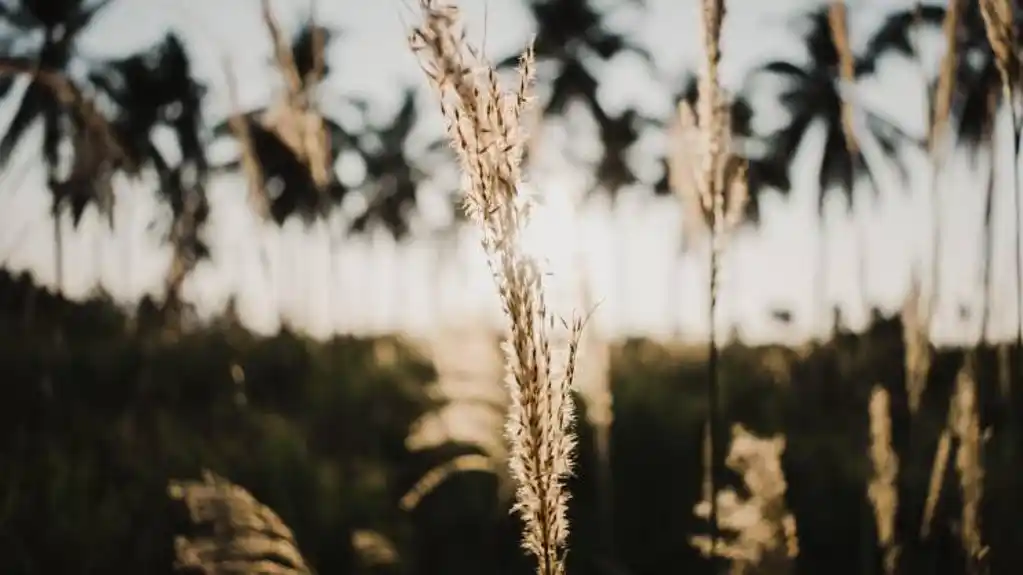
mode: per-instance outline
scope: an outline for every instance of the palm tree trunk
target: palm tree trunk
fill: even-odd
[[[871,313],[873,308],[870,297],[869,288],[869,234],[864,228],[867,222],[857,218],[854,222],[858,247],[857,262],[858,285],[861,299],[861,304],[868,318],[872,317]]]
[[[812,339],[819,342],[828,340],[833,334],[834,325],[830,328],[825,327],[825,334],[819,331],[825,324],[825,320],[830,314],[827,299],[827,242],[825,221],[823,213],[818,213],[817,229],[816,258],[813,287],[813,296],[812,300],[816,309],[813,315],[815,319],[812,328]]]
[[[978,341],[981,346],[986,341],[991,315],[992,262],[995,240],[993,221],[993,209],[995,185],[995,158],[991,157],[988,182],[985,192],[984,217],[984,239],[982,276],[983,296],[984,300],[980,328],[980,333]]]
[[[55,294],[60,297],[63,297],[64,277],[64,239],[60,215],[60,204],[55,197],[51,210],[53,227],[54,247],[55,279],[54,277],[55,289]]]
[[[173,249],[172,259],[166,280],[165,318],[175,335],[181,328],[181,315],[183,311],[183,302],[181,298],[183,283],[195,266],[198,254],[193,252],[192,248],[188,247],[197,235],[198,213],[202,199],[198,191],[193,189],[189,189],[184,192],[182,211],[179,218],[172,223],[171,242]]]
[[[1016,109],[1015,96],[1015,90],[1009,89],[1009,103],[1012,113],[1013,135],[1013,153],[1012,162],[1014,211],[1015,249],[1015,266],[1016,275],[1017,309],[1016,350],[1018,362],[1023,362],[1023,230],[1021,230],[1021,192],[1019,182],[1020,139],[1023,128],[1020,123],[1020,118]],[[1010,385],[1007,389],[1006,401],[1012,402],[1012,390]]]

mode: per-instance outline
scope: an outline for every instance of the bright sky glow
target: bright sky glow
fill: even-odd
[[[335,331],[378,333],[402,329],[425,333],[443,317],[447,323],[481,312],[496,319],[496,297],[477,242],[470,231],[451,239],[420,235],[410,245],[394,246],[379,234],[353,239],[338,234],[342,216],[308,230],[295,221],[276,231],[257,225],[245,209],[241,177],[225,177],[210,187],[214,211],[206,233],[215,255],[188,280],[186,293],[206,316],[215,314],[234,293],[245,321],[260,332],[277,329],[281,316],[319,336]],[[578,211],[575,234],[556,217],[539,225],[540,242],[564,251],[577,244],[599,308],[595,322],[609,333],[699,338],[706,333],[706,248],[698,245],[678,256],[680,207],[670,199],[651,200],[647,191],[626,192],[613,211],[600,199]],[[763,204],[764,224],[759,230],[742,229],[728,242],[721,312],[722,332],[737,323],[742,336],[752,341],[797,341],[815,330],[812,290],[817,234],[813,189],[822,133],[810,135],[794,167],[796,187],[789,200],[769,196]],[[238,76],[243,106],[265,104],[275,89],[268,46],[255,0],[166,0],[162,2],[114,2],[84,40],[82,51],[96,59],[146,47],[169,27],[186,38],[198,75],[210,85],[209,116],[221,119],[228,109],[221,60],[226,54]],[[875,201],[866,189],[855,217],[847,217],[839,199],[827,205],[828,290],[856,326],[867,320],[860,285],[867,285],[867,300],[892,311],[901,304],[914,263],[927,261],[930,230],[930,178],[924,158],[908,157],[913,185],[905,191],[890,184]],[[441,123],[428,88],[404,40],[415,0],[320,0],[319,19],[344,31],[329,55],[336,73],[328,80],[327,93],[370,98],[370,122],[384,121],[401,102],[401,86],[416,86],[427,111],[419,129],[421,136],[440,134]],[[90,212],[66,248],[65,293],[81,298],[99,284],[125,302],[161,290],[170,249],[160,245],[160,207],[134,183],[118,184],[117,227],[111,232]],[[654,70],[623,56],[602,68],[600,98],[612,113],[631,104],[653,117],[665,117],[672,109],[669,88],[699,56],[694,0],[649,0],[645,13],[606,0],[617,7],[612,22],[639,38],[655,57]],[[940,177],[942,228],[942,296],[934,336],[940,341],[972,342],[978,337],[984,171],[973,172],[962,158],[953,159]],[[44,174],[30,145],[24,145],[0,181],[0,260],[13,270],[30,269],[43,284],[54,281],[53,244]],[[724,37],[724,80],[735,88],[749,67],[768,58],[798,56],[799,44],[784,22],[793,9],[813,4],[805,0],[732,0]],[[1013,216],[1008,153],[999,161],[992,336],[1004,337],[1015,330]],[[568,122],[552,122],[542,131],[543,161],[533,181],[547,193],[572,195],[587,186],[586,176],[567,165],[565,150],[588,156],[595,138],[587,123],[571,115]],[[875,77],[856,87],[856,98],[887,113],[912,131],[923,133],[923,93],[912,65],[890,58]],[[530,34],[529,15],[521,0],[463,1],[471,38],[497,58],[519,49]],[[911,5],[905,0],[862,0],[851,11],[851,37],[856,48],[889,10]],[[664,136],[651,130],[637,146],[637,170],[654,175]],[[292,30],[308,12],[306,1],[275,3],[283,26]],[[791,309],[796,320],[787,327],[771,320],[772,309]],[[769,127],[785,120],[768,106],[756,122]],[[1007,115],[999,119],[1001,150],[1011,149]],[[922,38],[931,64],[940,57],[940,41]],[[861,281],[857,261],[866,245],[866,279]],[[975,310],[969,322],[958,318],[961,303]],[[0,130],[9,122],[11,106],[0,107]],[[754,103],[770,102],[770,90],[754,93]]]

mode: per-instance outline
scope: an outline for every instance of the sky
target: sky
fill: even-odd
[[[216,314],[234,293],[246,324],[267,333],[280,326],[281,315],[311,333],[421,331],[479,316],[498,321],[496,299],[478,245],[468,232],[456,242],[425,233],[431,211],[427,202],[414,243],[397,246],[379,234],[341,241],[332,253],[326,224],[309,231],[294,223],[277,232],[255,223],[244,208],[242,179],[226,176],[209,186],[214,210],[206,232],[214,258],[200,266],[186,284],[186,294],[205,318]],[[940,299],[932,335],[939,342],[971,343],[979,337],[982,195],[985,180],[960,158],[950,160],[936,180],[923,157],[909,156],[912,184],[904,190],[890,177],[877,200],[869,190],[857,190],[859,206],[851,217],[837,198],[826,206],[827,291],[857,328],[866,322],[865,300],[893,312],[904,300],[913,266],[928,266],[932,179],[939,184],[942,239]],[[642,335],[699,339],[707,334],[707,250],[699,243],[678,257],[681,210],[672,198],[652,199],[648,189],[628,190],[614,211],[598,200],[577,212],[563,206],[555,226],[537,223],[536,232],[571,308],[571,261],[584,261],[597,327],[613,336]],[[823,329],[812,292],[818,232],[813,189],[822,133],[809,136],[794,165],[795,189],[787,200],[768,195],[763,204],[764,223],[759,229],[740,229],[728,239],[719,320],[723,330],[734,324],[748,341],[798,341]],[[207,115],[215,119],[227,113],[223,63],[226,57],[238,78],[242,107],[264,105],[275,91],[269,47],[256,0],[113,2],[83,39],[82,52],[97,60],[147,48],[169,29],[185,37],[197,73],[210,87]],[[330,106],[350,95],[370,100],[369,122],[383,122],[399,106],[403,86],[416,86],[425,108],[416,146],[439,134],[441,123],[426,82],[404,38],[415,19],[414,0],[321,0],[316,7],[317,19],[343,31],[328,56],[335,71],[324,89]],[[118,300],[135,301],[144,292],[159,292],[170,253],[158,238],[160,206],[134,182],[119,182],[115,229],[108,230],[90,213],[65,251],[65,292],[83,298],[100,282]],[[611,113],[633,105],[650,117],[666,118],[673,108],[669,90],[700,55],[695,0],[647,0],[646,10],[630,9],[631,2],[595,1],[612,9],[611,23],[654,54],[653,69],[626,55],[599,67],[600,100]],[[0,177],[0,260],[13,269],[31,269],[41,283],[54,282],[53,245],[43,173],[27,143],[11,165],[19,167]],[[751,67],[768,59],[799,57],[799,44],[786,19],[814,2],[803,0],[732,0],[724,28],[722,73],[725,86],[736,87]],[[566,121],[545,125],[539,143],[544,152],[531,180],[538,192],[572,197],[587,185],[586,176],[568,164],[566,151],[592,153],[593,132],[585,118],[571,112]],[[531,34],[530,16],[523,0],[462,1],[469,37],[496,59],[520,50]],[[923,91],[911,64],[893,59],[884,62],[877,76],[854,87],[856,100],[880,109],[916,133],[923,134]],[[1007,155],[999,161],[992,337],[1004,337],[1015,331],[1012,212]],[[850,33],[855,50],[889,11],[910,6],[903,0],[852,1]],[[656,158],[663,146],[663,134],[650,129],[636,146],[637,170],[656,180]],[[279,1],[273,4],[283,28],[291,30],[309,13],[309,2]],[[771,105],[768,87],[753,94],[761,126],[772,127],[784,120]],[[941,43],[936,35],[921,38],[931,66],[940,58]],[[791,309],[796,320],[787,326],[770,319],[772,309]],[[0,128],[10,119],[11,105],[0,106]],[[968,321],[959,316],[961,304],[977,311]],[[998,135],[1007,151],[1011,134],[1005,128]],[[865,280],[857,262],[865,248]],[[270,279],[260,263],[262,256],[271,263]],[[330,222],[337,229],[345,215],[338,212]]]

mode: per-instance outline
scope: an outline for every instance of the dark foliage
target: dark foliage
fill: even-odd
[[[197,477],[205,467],[233,480],[275,510],[294,531],[305,558],[321,573],[525,573],[530,569],[518,548],[515,520],[496,501],[493,477],[473,473],[456,476],[441,486],[410,515],[398,511],[397,499],[425,469],[467,448],[452,445],[434,454],[410,455],[402,443],[410,422],[431,405],[422,388],[432,370],[412,353],[399,350],[397,363],[382,363],[373,351],[379,343],[344,338],[321,344],[287,333],[261,341],[226,322],[169,342],[140,317],[135,335],[124,332],[123,316],[101,301],[76,306],[34,290],[29,282],[0,275],[0,362],[8,388],[0,411],[0,513],[0,570],[6,573],[170,573],[173,535],[185,529],[181,509],[166,498],[167,479]],[[919,417],[909,422],[903,388],[901,326],[885,320],[865,335],[841,334],[834,344],[810,352],[780,348],[727,348],[722,359],[722,425],[739,420],[758,434],[786,433],[787,443],[783,464],[789,483],[788,501],[798,522],[801,550],[797,572],[876,573],[873,524],[864,494],[868,477],[866,408],[871,384],[879,381],[891,392],[896,447],[902,460],[900,535],[909,572],[959,573],[954,526],[958,511],[954,478],[949,477],[933,537],[923,542],[917,534],[930,463],[963,352],[939,352]],[[612,439],[614,490],[614,548],[598,543],[591,429],[580,423],[578,474],[573,480],[571,573],[588,574],[693,571],[704,563],[685,541],[706,527],[691,512],[700,492],[700,439],[706,405],[700,355],[633,340],[615,352],[613,363],[615,423]],[[349,535],[361,527],[375,529],[397,544],[401,564],[387,571],[361,569]],[[991,512],[984,525],[993,536],[995,573],[1005,573],[1023,534],[1009,514]],[[983,422],[997,427],[1008,412],[997,391],[992,351],[982,349],[978,364]],[[989,464],[987,499],[995,507],[1020,483],[1019,467]],[[25,324],[22,315],[30,294],[38,311],[33,324]],[[64,324],[62,344],[51,339],[53,322]],[[1001,448],[998,433],[988,447],[992,460]],[[913,449],[905,443],[912,425]]]

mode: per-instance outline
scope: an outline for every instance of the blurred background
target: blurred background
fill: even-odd
[[[290,527],[303,569],[324,573],[526,573],[503,457],[502,314],[478,238],[459,210],[459,177],[438,105],[406,37],[419,16],[415,0],[256,1],[3,0],[0,4],[0,539],[0,573],[172,573],[195,521],[168,482],[201,478],[206,469],[248,491]],[[721,425],[763,443],[730,459],[728,484],[745,499],[761,501],[745,473],[773,457],[783,484],[776,498],[798,530],[798,554],[742,526],[731,529],[775,562],[744,556],[718,568],[744,573],[881,573],[885,560],[884,527],[871,512],[871,399],[878,388],[890,395],[891,444],[899,459],[897,533],[901,573],[967,573],[960,479],[937,462],[954,392],[968,367],[983,435],[982,530],[990,572],[1019,572],[1021,470],[1015,430],[1021,403],[1019,203],[1014,182],[1019,137],[976,2],[966,1],[949,29],[946,3],[876,0],[847,1],[847,38],[855,65],[844,75],[827,2],[731,0],[724,26],[722,75],[731,99],[734,142],[749,164],[749,203],[726,242],[716,320],[721,363]],[[483,0],[462,3],[468,37],[499,70],[509,72],[532,37],[540,69],[527,174],[545,200],[528,237],[552,267],[552,296],[559,311],[594,310],[581,351],[577,471],[572,483],[570,573],[682,573],[708,565],[693,538],[706,533],[701,446],[707,410],[709,237],[669,179],[670,131],[680,100],[694,102],[701,41],[695,0]],[[955,41],[946,135],[934,130],[942,63],[949,44],[943,25]],[[751,522],[786,523],[761,506]],[[288,563],[280,550],[260,552],[261,560]],[[921,379],[914,357],[929,357]]]

